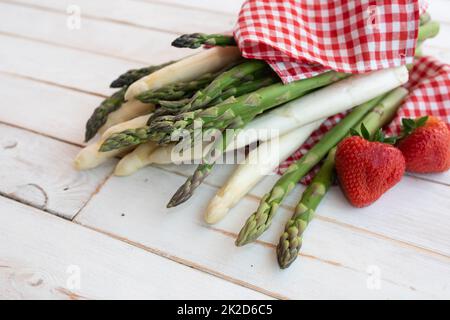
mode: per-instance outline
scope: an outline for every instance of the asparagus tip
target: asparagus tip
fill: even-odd
[[[254,241],[253,237],[248,237],[250,236],[246,233],[243,233],[243,231],[242,229],[238,236],[235,242],[235,245],[238,247],[240,247],[250,243]]]
[[[191,187],[191,179],[189,178],[175,193],[170,200],[166,206],[167,208],[171,208],[179,205],[183,203],[189,199],[192,195],[193,190]]]

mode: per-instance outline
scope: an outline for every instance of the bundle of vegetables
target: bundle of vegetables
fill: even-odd
[[[279,265],[284,269],[297,257],[303,233],[313,214],[331,184],[334,174],[336,145],[349,134],[350,129],[362,130],[366,137],[373,136],[377,129],[387,123],[406,94],[405,89],[398,88],[408,80],[408,71],[406,66],[381,70],[365,74],[353,75],[331,71],[306,79],[284,84],[264,61],[242,58],[233,37],[195,33],[181,36],[172,43],[176,47],[197,48],[205,44],[212,48],[175,62],[128,71],[112,82],[111,87],[119,89],[96,109],[86,124],[86,141],[100,133],[100,138],[77,154],[75,165],[80,170],[93,168],[113,157],[122,156],[114,173],[119,176],[129,175],[152,163],[163,164],[178,162],[200,162],[194,172],[169,200],[168,207],[176,206],[186,201],[211,172],[216,162],[227,152],[260,143],[258,147],[250,151],[245,162],[238,165],[236,170],[211,201],[205,215],[205,222],[216,223],[267,174],[273,171],[288,157],[329,117],[348,110],[354,109],[304,156],[287,170],[269,193],[264,196],[258,209],[247,221],[236,241],[237,246],[252,242],[268,228],[280,204],[302,177],[326,157],[319,172],[305,191],[292,219],[288,222],[277,249]],[[425,39],[435,36],[440,26],[425,15],[421,19],[418,42],[422,43]],[[270,152],[272,144],[277,144],[278,153]],[[264,130],[266,135],[257,134]]]

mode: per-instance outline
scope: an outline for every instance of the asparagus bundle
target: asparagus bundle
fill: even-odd
[[[155,141],[161,144],[172,142],[172,136],[177,136],[182,130],[186,130],[193,135],[194,127],[194,123],[202,126],[203,130],[214,128],[221,130],[226,129],[231,122],[241,119],[247,123],[257,115],[268,109],[272,108],[293,99],[300,97],[310,90],[324,86],[349,76],[346,74],[331,71],[315,77],[298,81],[285,85],[278,83],[260,89],[256,91],[237,98],[234,102],[222,104],[203,109],[187,112],[173,116],[164,116],[153,120],[150,124],[148,128],[139,128],[135,130],[128,130],[124,132],[113,135],[102,145],[101,150],[105,152],[115,149],[142,143],[149,140]]]
[[[224,130],[228,128],[232,131],[226,138],[219,141],[215,150],[220,150],[216,154],[221,154],[228,144],[230,136],[234,136],[235,131],[241,128],[258,114],[266,110],[298,97],[313,89],[323,86],[349,76],[345,74],[332,72],[327,73],[308,79],[295,82],[287,85],[275,84],[258,90],[250,94],[237,98],[235,102],[216,106],[203,110],[187,112],[173,117],[161,117],[152,122],[148,128],[141,128],[112,135],[102,146],[100,151],[106,152],[121,147],[125,147],[140,143],[147,140],[152,140],[161,143],[170,142],[173,134],[186,129],[192,134],[194,129],[193,122],[198,122],[203,126],[203,130],[210,129]],[[215,162],[204,159],[204,163],[200,165],[194,173],[176,193],[169,203],[169,206],[177,205],[187,200],[192,194],[194,190],[204,179],[212,169]]]
[[[335,163],[335,157],[336,147],[333,147],[329,152],[327,157],[318,173],[316,175],[311,183],[305,190],[302,195],[301,199],[296,207],[293,215],[286,225],[277,247],[277,254],[278,262],[281,268],[286,268],[290,266],[298,256],[302,243],[302,236],[309,223],[312,219],[319,204],[324,197],[332,183]],[[401,102],[409,92],[405,89],[400,87],[394,90],[385,97],[380,102],[371,112],[366,115],[362,121],[354,126],[354,130],[360,130],[362,123],[368,132],[372,135],[379,129],[388,123],[392,118],[399,107]]]
[[[227,151],[238,149],[257,140],[264,141],[271,138],[271,135],[259,136],[254,133],[270,128],[282,135],[288,131],[318,120],[322,117],[326,117],[349,109],[375,96],[383,93],[407,81],[408,73],[405,67],[396,68],[378,71],[362,75],[356,75],[325,87],[273,110],[257,118],[244,127],[227,149]],[[202,159],[203,154],[185,152],[182,157],[174,152],[175,144],[159,148],[148,155],[148,159],[140,164],[145,165],[152,163],[167,164],[175,161],[186,162]],[[222,96],[225,100],[231,91],[235,91],[237,96],[247,90],[251,91],[251,86],[264,86],[275,80],[273,76],[259,80],[250,81],[246,84],[226,90]],[[127,171],[130,173],[140,168],[135,166],[135,170]],[[335,99],[328,99],[331,95]],[[189,154],[194,155],[190,159]]]

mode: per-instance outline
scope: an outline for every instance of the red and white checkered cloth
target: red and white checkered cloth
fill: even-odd
[[[426,10],[426,3],[417,0],[278,0],[247,0],[243,5],[234,32],[234,36],[244,57],[266,60],[285,83],[313,76],[332,69],[341,72],[360,73],[412,63],[413,59],[418,31],[420,12]]]
[[[427,2],[416,0],[256,0],[248,0],[243,4],[234,32],[234,36],[244,57],[265,60],[277,73],[285,83],[314,76],[332,69],[337,71],[351,73],[363,73],[385,68],[414,63],[409,82],[404,86],[411,91],[391,124],[386,128],[387,134],[399,134],[402,117],[419,117],[425,115],[434,115],[440,117],[450,123],[450,66],[426,57],[413,61],[419,25],[419,16],[427,9]],[[309,150],[324,134],[344,117],[345,112],[328,118],[294,154],[279,167],[280,173]],[[301,182],[308,183],[314,175],[314,171]]]
[[[413,68],[410,73],[410,80],[403,86],[409,90],[409,94],[391,123],[385,128],[385,132],[389,135],[397,135],[401,131],[401,118],[415,118],[427,115],[432,115],[440,118],[450,124],[450,65],[442,63],[431,57],[423,57],[415,60]],[[347,113],[341,113],[327,119],[294,154],[279,167],[279,173],[281,173],[293,162],[299,159],[316,143],[321,139],[324,134],[341,120]],[[319,168],[315,168],[311,173],[302,180],[302,183],[308,184]]]

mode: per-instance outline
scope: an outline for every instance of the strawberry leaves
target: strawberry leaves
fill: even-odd
[[[425,125],[428,119],[428,116],[424,116],[417,119],[405,118],[402,119],[402,126],[403,126],[401,138],[402,138],[409,135],[416,129]]]
[[[371,135],[364,124],[363,122],[360,127],[359,131],[355,129],[354,128],[350,129],[350,135],[353,136],[359,136],[370,142],[379,142],[393,145],[397,142],[397,137],[394,136],[390,137],[386,137],[382,130],[378,129],[372,137]]]

